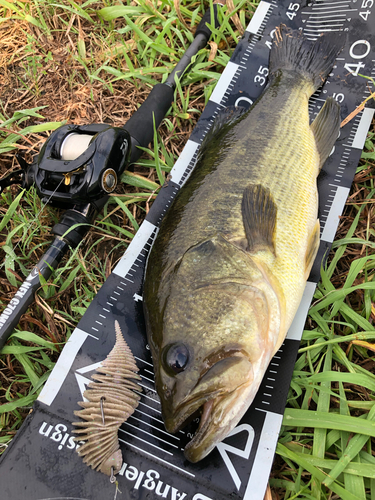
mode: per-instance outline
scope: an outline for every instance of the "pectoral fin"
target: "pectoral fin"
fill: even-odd
[[[335,142],[337,140],[340,128],[340,106],[334,99],[330,97],[326,101],[322,108],[311,125],[311,128],[314,134],[317,148],[320,156],[320,169],[322,167],[331,152]]]
[[[254,253],[260,250],[269,250],[275,255],[275,235],[277,208],[269,189],[259,185],[248,185],[244,190],[241,207],[244,227],[248,245],[247,249],[250,253]]]
[[[306,252],[305,261],[305,273],[306,279],[310,272],[318,250],[320,241],[320,223],[318,218],[312,232],[309,238]]]

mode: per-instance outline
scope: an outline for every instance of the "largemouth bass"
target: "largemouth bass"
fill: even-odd
[[[257,102],[247,111],[229,110],[217,119],[201,148],[196,168],[175,200],[163,221],[149,258],[144,289],[144,302],[148,338],[152,353],[158,392],[166,429],[173,433],[179,430],[192,415],[201,410],[200,426],[183,453],[192,463],[201,460],[234,428],[251,404],[271,359],[282,343],[299,305],[307,279],[319,245],[318,196],[316,179],[338,136],[340,121],[340,106],[330,97],[311,125],[309,124],[308,99],[323,82],[330,71],[343,43],[338,36],[322,36],[315,42],[306,40],[300,32],[281,27],[277,29],[270,55],[269,83]]]

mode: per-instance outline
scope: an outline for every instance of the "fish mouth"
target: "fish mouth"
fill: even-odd
[[[248,407],[248,399],[245,395],[253,380],[253,367],[248,358],[242,355],[225,358],[214,365],[199,381],[193,390],[177,407],[171,416],[165,419],[165,426],[169,432],[174,433],[181,429],[194,417],[201,413],[199,425],[193,437],[185,447],[184,452],[185,457],[192,463],[196,463],[208,455],[217,444],[226,437],[242,417]],[[217,381],[217,375],[220,370],[221,378]]]
[[[202,412],[198,428],[193,437],[185,447],[184,450],[184,455],[190,462],[195,463],[199,461],[211,451],[218,442],[213,443],[211,438],[211,444],[205,447],[204,443],[207,439],[207,435],[209,432],[213,421],[214,409],[221,397],[217,398],[206,401],[201,408]]]

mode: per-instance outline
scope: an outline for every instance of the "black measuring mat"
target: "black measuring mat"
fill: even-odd
[[[320,0],[308,5],[299,1],[277,0],[260,3],[244,35],[222,75],[199,121],[171,173],[171,179],[157,197],[148,215],[125,254],[93,301],[69,340],[31,413],[4,455],[0,463],[2,498],[9,500],[59,498],[98,500],[114,497],[114,487],[107,477],[88,468],[75,451],[77,445],[73,440],[73,414],[92,373],[106,357],[114,344],[114,321],[118,320],[125,337],[136,358],[141,374],[143,391],[139,407],[121,428],[119,434],[124,462],[118,478],[122,499],[219,500],[236,499],[259,500],[263,499],[273,459],[294,364],[308,309],[318,281],[322,259],[331,246],[374,112],[367,106],[342,129],[338,140],[318,179],[320,203],[321,239],[319,251],[304,292],[301,304],[284,343],[271,362],[254,402],[238,426],[201,462],[193,465],[184,459],[183,448],[192,436],[195,423],[174,435],[166,433],[161,417],[160,404],[153,384],[153,369],[145,333],[142,305],[142,288],[146,260],[164,214],[194,167],[201,142],[220,110],[231,105],[250,106],[260,94],[267,81],[269,52],[275,27],[282,23],[302,30],[308,38],[314,39],[324,31],[343,31],[347,33],[346,44],[324,86],[312,96],[309,107],[312,121],[328,97],[332,96],[340,103],[342,120],[372,92],[361,74],[374,77],[375,15],[372,0]]]

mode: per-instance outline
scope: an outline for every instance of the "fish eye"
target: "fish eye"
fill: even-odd
[[[168,371],[172,370],[176,374],[184,371],[188,363],[189,359],[189,351],[187,347],[182,343],[174,343],[166,346],[163,351],[163,363],[165,367]]]

